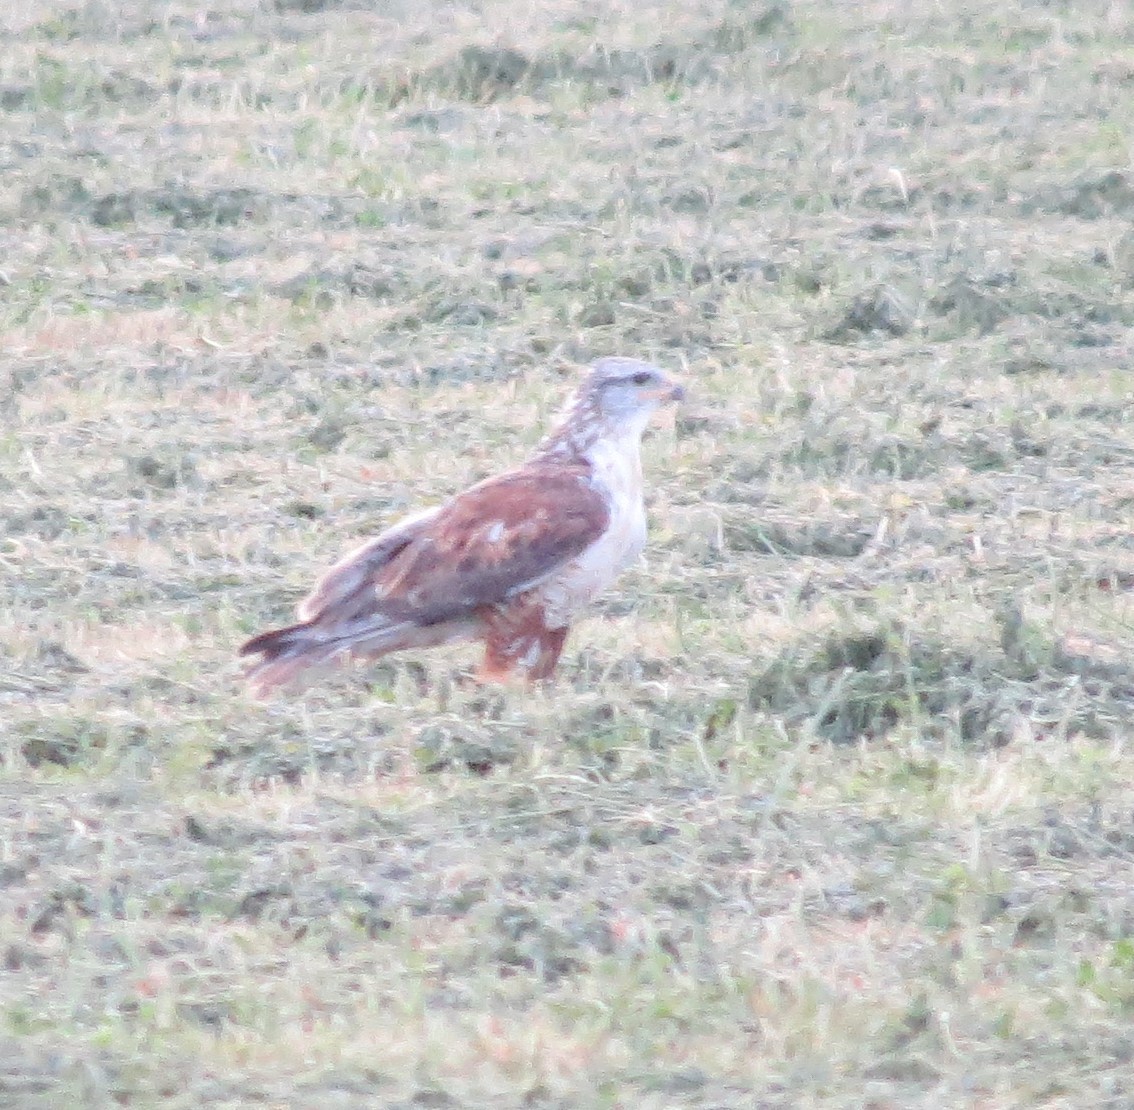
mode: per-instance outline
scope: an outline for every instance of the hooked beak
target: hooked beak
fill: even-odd
[[[679,402],[685,399],[686,393],[684,386],[677,382],[671,380],[668,385],[659,388],[650,392],[649,396],[661,403]]]

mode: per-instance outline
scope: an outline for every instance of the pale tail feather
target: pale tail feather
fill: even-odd
[[[259,697],[274,689],[292,683],[305,671],[334,663],[349,655],[373,659],[408,648],[430,647],[470,637],[476,632],[477,622],[473,620],[460,620],[422,627],[406,622],[385,626],[365,625],[331,637],[313,621],[266,632],[246,642],[240,649],[240,655],[261,655],[261,659],[246,670],[245,676]]]
[[[262,696],[274,688],[291,683],[302,671],[328,663],[349,648],[349,642],[339,638],[331,639],[316,629],[312,623],[306,622],[261,634],[243,644],[239,652],[243,656],[258,655],[262,657],[245,671],[245,676],[258,696]]]

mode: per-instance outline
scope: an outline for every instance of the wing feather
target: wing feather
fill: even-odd
[[[261,691],[289,681],[304,668],[351,653],[376,657],[402,648],[449,642],[476,635],[486,615],[481,611],[544,581],[602,537],[609,524],[610,510],[606,498],[591,485],[586,467],[536,463],[479,484],[444,505],[398,523],[345,557],[328,571],[299,609],[301,623],[261,634],[242,646],[241,654],[263,656],[247,673]]]
[[[376,537],[350,552],[331,567],[317,583],[313,590],[300,604],[297,611],[301,620],[309,621],[330,610],[334,610],[337,619],[348,619],[360,611],[373,610],[373,584],[376,576],[420,534],[440,509],[434,507],[407,518],[385,530]]]
[[[389,618],[428,624],[451,619],[500,602],[541,582],[600,538],[610,521],[606,498],[590,484],[586,468],[536,464],[483,482],[445,504],[373,578],[378,609]]]
[[[609,507],[604,496],[590,484],[585,467],[536,464],[484,481],[441,506],[402,521],[343,558],[327,572],[298,610],[309,631],[336,638],[360,635],[405,624],[420,627],[465,617],[538,584],[601,537],[609,522]]]

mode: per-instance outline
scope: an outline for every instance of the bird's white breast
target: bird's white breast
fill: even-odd
[[[572,560],[545,588],[546,618],[549,628],[568,624],[575,613],[606,589],[624,569],[637,559],[644,547],[646,538],[646,518],[642,494],[642,480],[638,433],[636,429],[632,435],[598,442],[587,452],[592,468],[591,484],[607,498],[610,515],[607,529],[597,541]]]

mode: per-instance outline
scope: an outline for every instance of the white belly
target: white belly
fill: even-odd
[[[640,556],[646,542],[646,516],[641,494],[641,472],[636,436],[632,444],[615,444],[612,449],[592,458],[595,471],[594,483],[609,497],[610,517],[608,528],[598,541],[570,562],[543,587],[547,626],[553,628],[568,625],[577,613],[611,585],[621,572]]]

